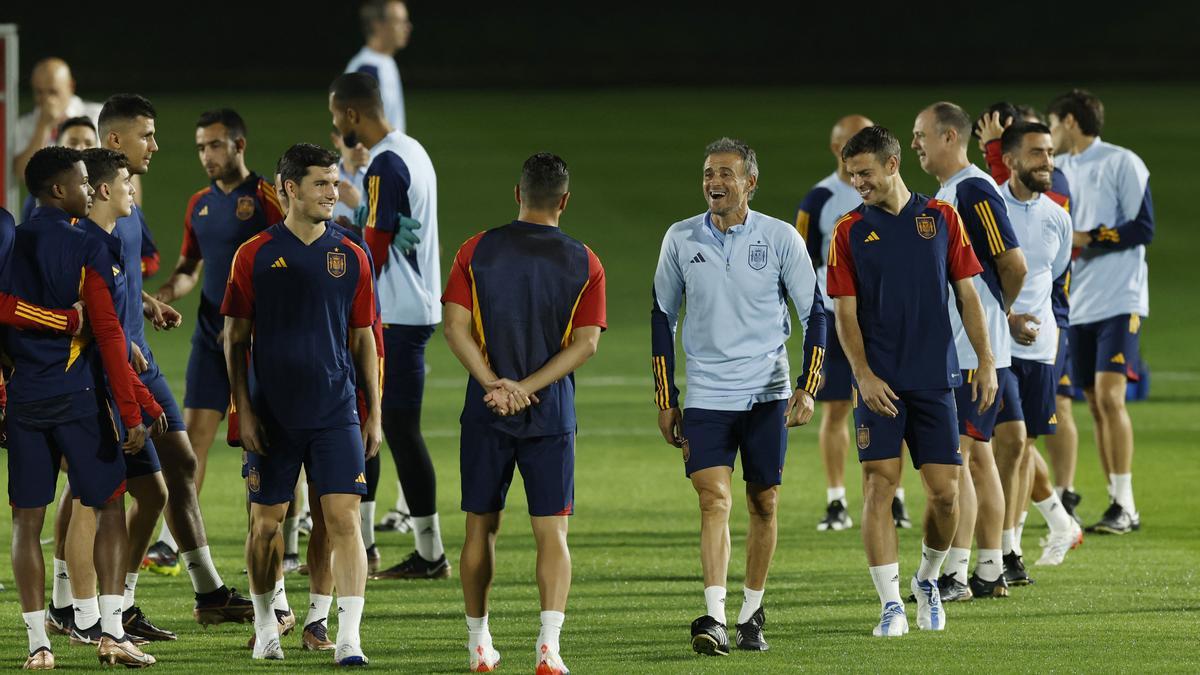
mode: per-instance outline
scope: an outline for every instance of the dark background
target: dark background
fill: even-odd
[[[927,7],[836,2],[814,4],[735,2],[434,2],[414,0],[408,4],[415,30],[409,48],[398,55],[406,88],[456,87],[551,88],[645,85],[754,85],[1085,81],[1176,82],[1200,80],[1200,41],[1194,36],[1200,17],[1196,3],[1123,3],[1117,11],[1096,3],[953,3]],[[35,0],[3,0],[0,21],[19,23],[22,79],[36,60],[53,54],[70,62],[82,93],[134,90],[152,92],[219,88],[306,89],[325,86],[362,44],[355,2],[152,2],[51,3]]]

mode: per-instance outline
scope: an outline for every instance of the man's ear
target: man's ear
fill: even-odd
[[[246,138],[239,138],[234,141],[235,148],[236,152],[240,153],[244,153],[246,148]]]
[[[520,205],[522,204],[522,200],[520,188],[519,184],[514,187],[514,198],[517,204]]]
[[[560,199],[558,205],[558,210],[561,214],[567,207],[571,194],[569,191],[563,194]]]
[[[95,190],[95,196],[104,201],[108,201],[111,197],[111,187],[109,183],[105,182],[100,184]]]

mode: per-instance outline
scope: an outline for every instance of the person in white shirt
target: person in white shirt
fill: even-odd
[[[369,74],[378,81],[383,102],[385,117],[393,129],[406,133],[406,120],[402,85],[399,70],[393,56],[407,46],[412,28],[406,3],[401,0],[370,0],[362,5],[360,13],[366,44],[351,60],[344,72],[359,72]]]
[[[98,103],[84,101],[75,94],[75,83],[68,64],[60,58],[50,57],[36,63],[30,76],[35,107],[17,120],[14,148],[18,151],[13,162],[13,173],[23,182],[24,168],[34,153],[41,149],[56,144],[59,126],[68,118],[87,116],[95,126],[102,105]]]

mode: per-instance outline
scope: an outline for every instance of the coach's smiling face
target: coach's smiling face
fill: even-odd
[[[711,213],[718,216],[735,215],[748,209],[749,196],[757,181],[757,177],[747,175],[743,159],[736,152],[710,154],[705,160],[702,184],[703,191]]]

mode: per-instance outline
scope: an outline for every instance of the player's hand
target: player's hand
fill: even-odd
[[[895,418],[899,411],[892,402],[900,399],[890,388],[888,384],[872,373],[869,373],[858,381],[859,396],[872,412],[891,418]]]
[[[398,213],[398,226],[394,236],[394,241],[400,248],[403,253],[407,254],[414,251],[417,244],[421,242],[421,238],[414,232],[422,227],[421,223],[414,219]]]
[[[978,412],[982,413],[991,407],[995,401],[998,388],[997,374],[994,365],[990,364],[981,364],[976,371],[971,383],[972,389],[972,402],[976,402]]]
[[[979,135],[980,142],[986,145],[989,142],[1000,138],[1007,127],[1012,124],[1014,118],[1008,117],[1001,121],[999,110],[985,115],[976,123],[976,130]]]
[[[122,447],[125,454],[136,454],[142,450],[146,441],[147,431],[145,425],[140,423],[135,426],[126,428],[127,437]]]
[[[1015,341],[1019,344],[1024,345],[1032,345],[1036,340],[1039,334],[1039,330],[1036,325],[1040,325],[1040,321],[1036,316],[1026,313],[1015,313],[1008,316],[1008,321],[1010,333]],[[1031,323],[1035,324],[1035,327],[1028,326]]]
[[[166,413],[164,412],[152,424],[148,431],[151,438],[157,438],[168,431],[168,422]]]
[[[510,416],[522,412],[530,406],[539,402],[536,395],[526,391],[525,387],[520,383],[507,378],[501,378],[492,383],[490,391],[484,397],[485,404],[495,413],[501,416]]]
[[[247,408],[238,408],[238,420],[240,439],[244,450],[264,457],[267,453],[268,444],[265,432],[258,420],[257,415],[251,410]]]
[[[365,450],[365,457],[368,461],[373,458],[378,454],[383,441],[383,434],[381,424],[380,414],[377,412],[368,415],[368,419],[361,429],[364,448]]]
[[[1073,248],[1082,248],[1087,246],[1092,243],[1092,236],[1090,232],[1086,231],[1074,231],[1072,237],[1072,244]]]
[[[218,333],[216,337],[216,342],[217,346],[223,349],[226,339],[226,332],[223,327]]]
[[[801,388],[797,388],[791,397],[788,402],[786,416],[786,427],[794,427],[806,425],[811,421],[815,410],[815,402],[811,394]]]
[[[78,326],[72,336],[78,336],[84,333],[86,317],[84,311],[84,304],[81,302],[75,302],[72,308],[77,312],[78,320]]]
[[[673,407],[665,410],[660,410],[658,416],[658,425],[664,439],[668,444],[681,449],[687,442],[683,435],[682,428],[682,413],[678,407]]]
[[[161,302],[156,299],[151,298],[144,301],[143,306],[145,317],[151,320],[155,330],[169,330],[182,325],[182,317],[180,313],[168,304]]]
[[[148,370],[149,365],[147,360],[137,344],[131,342],[131,357],[130,361],[135,373],[140,375]]]

